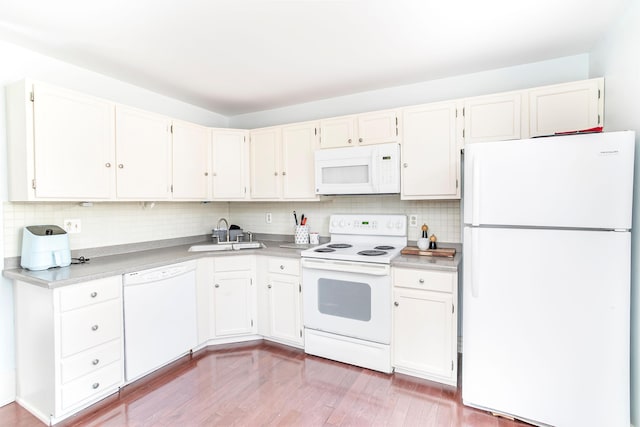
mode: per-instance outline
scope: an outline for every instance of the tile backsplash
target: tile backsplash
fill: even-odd
[[[214,202],[210,203],[168,202],[115,202],[95,203],[88,208],[74,202],[46,203],[4,203],[4,257],[20,256],[22,231],[26,225],[51,224],[63,226],[66,219],[80,219],[82,232],[69,235],[71,250],[210,234],[219,218],[223,217],[249,231],[260,233],[293,235],[294,221],[292,211],[296,210],[299,219],[302,213],[309,218],[307,223],[312,231],[317,231],[323,236],[328,236],[329,216],[335,213],[392,213],[418,216],[418,226],[408,228],[409,241],[419,238],[421,224],[426,223],[429,227],[429,232],[437,235],[439,241],[455,243],[461,242],[460,202],[456,200],[436,201],[401,201],[397,195],[382,196],[344,196],[323,198],[318,202]],[[268,225],[265,220],[266,213],[272,213],[272,222]]]

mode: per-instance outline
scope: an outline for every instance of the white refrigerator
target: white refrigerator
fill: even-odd
[[[635,132],[626,131],[471,144],[465,147],[464,188],[462,400],[463,404],[518,418],[538,425],[630,427],[630,265],[634,148]]]

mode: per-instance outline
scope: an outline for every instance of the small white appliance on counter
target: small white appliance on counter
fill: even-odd
[[[388,373],[392,372],[390,345],[391,331],[392,282],[390,265],[391,261],[407,245],[407,224],[405,215],[383,215],[363,214],[359,215],[332,215],[330,219],[331,242],[301,252],[305,343],[305,352],[314,355]]]
[[[630,257],[635,133],[627,131],[472,144],[465,146],[463,284],[463,340],[462,399],[464,404],[521,419],[534,424],[571,427],[630,426]]]
[[[54,225],[32,225],[24,228],[23,233],[21,259],[21,267],[30,270],[44,270],[54,267],[65,267],[71,264],[70,248],[68,236],[65,230],[58,226]]]
[[[397,143],[316,150],[315,155],[315,172],[316,194],[323,195],[391,194],[400,193],[400,149]]]

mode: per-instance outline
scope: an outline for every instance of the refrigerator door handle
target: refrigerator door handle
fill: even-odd
[[[480,167],[479,163],[476,159],[475,155],[472,160],[472,174],[471,205],[472,213],[471,223],[474,227],[479,225],[480,209],[480,203],[479,205],[480,197]]]
[[[479,240],[478,235],[479,231],[477,227],[472,227],[470,231],[471,231],[471,256],[469,257],[471,278],[470,283],[471,289],[471,293],[472,297],[477,298],[479,297],[480,280],[479,271],[478,271],[480,263],[479,256]]]

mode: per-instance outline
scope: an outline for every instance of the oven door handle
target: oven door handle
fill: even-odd
[[[386,264],[360,263],[347,261],[333,260],[314,259],[302,258],[302,268],[335,271],[353,273],[358,273],[379,276],[385,276],[390,274],[390,266]]]

